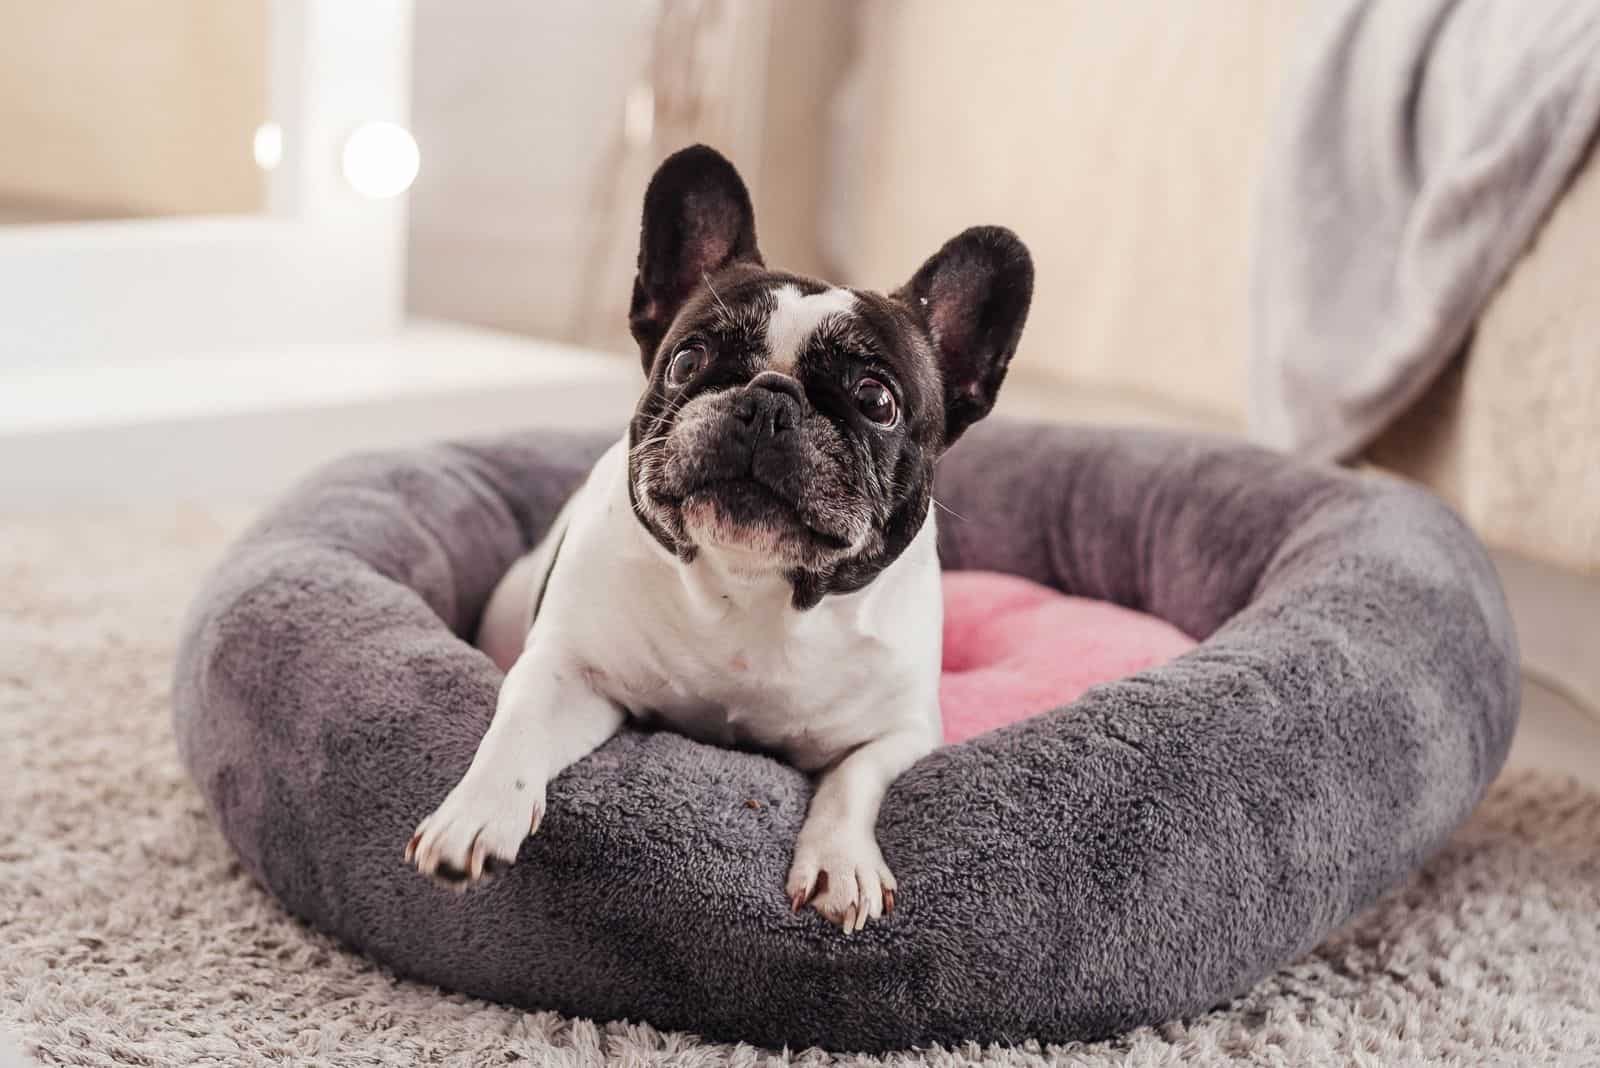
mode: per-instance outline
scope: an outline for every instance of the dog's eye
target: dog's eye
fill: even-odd
[[[898,417],[898,407],[893,393],[880,381],[871,377],[861,379],[854,388],[854,398],[857,409],[867,418],[878,425],[886,427],[894,425]]]
[[[675,387],[684,385],[701,372],[709,363],[709,354],[702,344],[689,344],[678,350],[674,355],[667,369],[666,378],[668,384]]]

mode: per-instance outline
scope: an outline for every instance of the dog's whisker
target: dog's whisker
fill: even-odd
[[[639,440],[633,447],[636,451],[641,451],[664,442],[669,435],[670,431],[662,431],[664,432],[654,434]]]
[[[737,320],[734,314],[722,299],[713,286],[707,273],[702,272],[702,279],[717,305],[721,310],[730,326],[737,326]]]
[[[679,412],[687,402],[687,398],[679,398],[670,402],[662,411],[655,413],[651,416],[651,429],[652,433],[661,426],[661,424]]]
[[[969,521],[965,516],[950,508],[930,494],[930,501],[938,508],[950,515],[964,522]]]

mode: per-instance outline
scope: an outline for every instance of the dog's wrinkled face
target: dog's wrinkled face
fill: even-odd
[[[630,471],[636,509],[658,537],[685,558],[710,545],[754,565],[780,567],[801,585],[858,586],[902,550],[927,513],[933,461],[943,442],[944,404],[926,340],[904,310],[886,298],[754,269],[731,270],[683,309],[661,343],[632,426]]]
[[[826,594],[859,589],[904,551],[928,515],[935,460],[963,429],[990,410],[1026,315],[1033,273],[1025,249],[1007,230],[969,229],[930,259],[905,288],[890,295],[847,289],[765,269],[757,249],[748,194],[730,163],[706,147],[681,151],[662,164],[647,192],[631,323],[649,379],[630,428],[630,490],[636,515],[657,540],[687,562],[711,548],[748,572],[780,570],[793,586],[795,605],[808,608]]]

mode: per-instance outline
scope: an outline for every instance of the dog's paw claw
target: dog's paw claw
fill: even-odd
[[[405,849],[405,862],[442,883],[459,888],[479,883],[513,863],[524,839],[539,825],[543,812],[542,790],[531,805],[526,791],[496,791],[465,780],[454,789],[439,808],[420,823]]]
[[[880,918],[893,908],[894,879],[884,863],[875,841],[869,838],[864,841],[828,841],[821,844],[798,842],[787,885],[788,898],[797,912],[808,902],[824,917],[847,934],[861,931],[870,920]]]

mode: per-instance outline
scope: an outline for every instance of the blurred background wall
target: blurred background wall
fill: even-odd
[[[583,3],[573,0],[530,6],[420,0],[414,72],[414,123],[429,160],[412,197],[408,298],[413,311],[613,349],[628,348],[623,325],[642,189],[659,157],[691,140],[707,140],[729,152],[751,183],[767,261],[848,284],[892,288],[945,240],[970,224],[997,223],[1014,228],[1032,248],[1040,274],[1037,299],[1014,373],[1024,390],[1099,389],[1102,403],[1123,409],[1163,404],[1196,423],[1236,426],[1243,421],[1248,212],[1275,82],[1301,5],[1297,0],[1237,0],[1222,19],[1214,7],[1162,1],[952,4],[935,0]],[[648,131],[639,127],[636,107],[649,107]]]
[[[854,21],[851,1],[626,0],[602,4],[560,0],[534,5],[419,0],[416,10],[412,123],[429,161],[412,192],[409,271],[409,305],[416,313],[610,348],[627,348],[625,317],[642,191],[657,161],[672,149],[698,139],[716,144],[738,161],[755,195],[763,247],[772,261],[803,272],[824,272],[820,230],[830,105],[849,59]]]
[[[253,212],[260,209],[265,183],[249,151],[252,132],[266,115],[267,0],[0,0],[0,191],[0,222]]]
[[[966,225],[991,221],[1013,227],[1034,252],[1037,296],[1014,372],[1018,382],[1066,383],[1179,404],[1227,423],[1242,419],[1247,304],[1245,286],[1252,178],[1264,147],[1271,96],[1300,4],[1283,0],[1231,0],[1222,18],[1216,5],[1143,0],[938,5],[938,19],[914,0],[867,5],[862,31],[859,155],[846,266],[850,279],[878,285],[906,278],[923,256]]]

